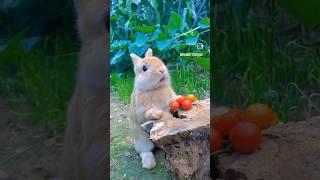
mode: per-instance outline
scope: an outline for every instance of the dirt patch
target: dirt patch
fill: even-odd
[[[49,180],[58,179],[60,158],[62,151],[63,134],[59,134],[54,136],[48,136],[48,133],[35,126],[30,124],[11,111],[10,106],[6,99],[0,98],[0,159],[0,177],[8,177],[13,180],[26,180],[49,179]],[[128,104],[111,97],[110,105],[111,135],[111,142],[110,146],[111,150],[111,160],[110,164],[111,170],[111,179],[173,179],[164,164],[164,156],[163,151],[155,150],[155,155],[157,163],[156,169],[148,170],[143,169],[141,164],[139,155],[135,152],[132,139],[129,133],[127,111],[128,113]]]
[[[0,98],[0,146],[1,144],[0,153],[0,168],[1,176],[13,179],[33,180],[38,179],[56,179],[59,171],[59,161],[62,149],[62,135],[58,135],[51,137],[44,131],[34,125],[29,124],[15,113],[11,111],[10,106],[7,100],[3,98]]]

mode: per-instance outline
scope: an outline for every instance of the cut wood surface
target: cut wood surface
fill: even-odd
[[[264,131],[263,134],[263,141],[260,149],[255,153],[246,155],[237,153],[233,153],[232,155],[227,155],[219,156],[218,168],[222,174],[222,179],[233,180],[241,179],[256,180],[316,180],[320,180],[320,116],[318,116],[306,121],[288,123],[279,125]]]
[[[209,158],[210,150],[209,146],[210,120],[210,99],[207,99],[194,102],[191,110],[187,111],[179,111],[175,118],[172,114],[166,114],[159,120],[146,122],[141,126],[145,131],[150,133],[150,139],[159,147],[165,151],[167,165],[170,169],[176,179],[209,179],[209,168],[210,162]]]

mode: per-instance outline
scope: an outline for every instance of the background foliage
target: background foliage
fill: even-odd
[[[75,23],[75,18],[72,0],[51,0],[47,1],[35,0],[8,0],[0,2],[0,92],[2,97],[10,102],[12,110],[20,117],[38,125],[43,128],[50,134],[63,130],[65,123],[66,108],[70,97],[72,93],[75,80],[75,73],[78,56],[78,52],[79,46],[76,34]]]
[[[40,0],[2,0],[0,3],[0,22],[1,26],[0,31],[0,37],[5,38],[14,35],[22,30],[28,30],[28,35],[31,36],[47,35],[54,36],[61,35],[67,33],[75,35],[76,33],[74,30],[74,21],[75,23],[74,15],[73,0],[48,0],[44,1]]]
[[[204,68],[209,69],[209,55],[210,48],[208,39],[210,22],[208,9],[209,7],[209,1],[183,0],[174,0],[170,1],[156,0],[113,0],[111,12],[111,59],[110,63],[113,70],[122,73],[132,71],[132,64],[129,58],[129,54],[133,52],[141,57],[150,46],[153,49],[155,54],[158,55],[167,62],[178,62],[181,58],[179,55],[180,52],[203,52],[205,56],[196,60],[193,58],[184,58],[202,65]],[[205,44],[204,50],[196,50],[196,42],[201,42]]]
[[[214,54],[214,68],[211,72],[213,88],[214,103],[218,105],[228,105],[246,107],[249,103],[260,102],[270,104],[280,116],[283,121],[289,121],[302,120],[315,114],[319,114],[320,110],[319,98],[320,92],[320,53],[319,44],[320,40],[319,27],[314,19],[320,20],[319,16],[313,17],[308,10],[315,14],[315,8],[305,9],[311,4],[306,5],[297,11],[300,13],[292,12],[291,8],[297,9],[297,1],[287,4],[283,0],[281,4],[276,1],[266,1],[254,0],[250,1],[238,0],[235,1],[229,0],[227,1],[218,1],[214,7],[215,12],[213,44]],[[308,1],[312,4],[312,0]]]

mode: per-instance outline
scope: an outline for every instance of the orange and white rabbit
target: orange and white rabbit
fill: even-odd
[[[141,130],[140,125],[149,120],[157,120],[161,118],[168,109],[169,104],[176,98],[176,94],[171,87],[171,82],[168,70],[163,62],[157,57],[153,56],[152,49],[148,49],[146,53],[144,58],[139,57],[131,52],[130,56],[134,65],[135,79],[134,85],[134,89],[131,96],[130,113],[130,128],[133,132],[135,141],[135,150],[139,153],[142,160],[142,164],[143,168],[151,169],[155,167],[156,163],[152,152],[154,145],[150,139],[148,134]]]

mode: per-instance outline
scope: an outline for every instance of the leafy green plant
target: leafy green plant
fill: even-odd
[[[149,1],[145,0],[137,1],[126,0],[128,1],[112,0],[111,21],[111,58],[110,63],[113,70],[123,73],[131,70],[132,65],[128,55],[132,53],[142,56],[148,48],[152,48],[154,52],[167,62],[175,62],[181,59],[188,59],[180,56],[180,53],[189,52],[200,52],[204,54],[199,65],[204,66],[209,69],[209,56],[210,46],[208,40],[210,23],[209,14],[207,10],[209,1],[181,0],[173,1],[153,0]],[[195,45],[199,42],[205,43],[204,49],[198,50]],[[188,60],[197,58],[192,57]],[[204,60],[208,63],[203,63]],[[197,63],[199,61],[193,61]]]

